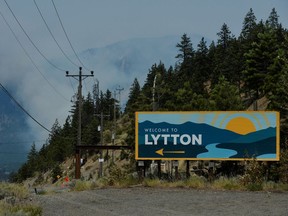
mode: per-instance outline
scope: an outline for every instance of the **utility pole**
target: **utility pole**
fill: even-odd
[[[101,114],[94,114],[99,117],[99,115],[101,119],[100,132],[101,146],[105,145],[104,144],[103,129],[103,120],[104,116],[107,117],[111,116],[109,115],[104,115],[102,111]],[[100,152],[99,165],[99,169],[98,176],[100,179],[103,175],[103,164],[104,160],[103,155],[103,151],[101,148]]]
[[[99,160],[100,164],[99,173],[99,177],[102,177],[103,175],[103,161],[104,163],[103,158],[103,150],[100,150],[100,156]],[[101,112],[101,127],[100,125],[101,129],[100,127],[101,133],[101,145],[103,145],[103,112]]]
[[[82,121],[81,117],[82,111],[82,82],[85,78],[94,76],[93,73],[93,71],[91,71],[91,75],[82,75],[82,67],[79,67],[79,74],[77,75],[70,75],[68,70],[67,72],[66,70],[66,77],[72,77],[79,81],[78,90],[78,127],[77,140],[77,144],[75,147],[75,177],[76,179],[80,179],[81,175],[80,170],[81,165],[80,162],[80,149],[76,147],[81,145],[81,127]]]
[[[98,113],[99,105],[99,82],[97,78],[95,81],[95,84],[93,88],[93,97],[95,104],[94,102],[95,113]]]
[[[112,140],[112,145],[115,145],[116,133],[116,91],[114,91],[114,101],[113,116],[113,125]],[[112,151],[112,161],[114,164],[114,151]]]

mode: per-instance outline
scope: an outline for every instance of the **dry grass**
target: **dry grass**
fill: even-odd
[[[36,205],[34,205],[29,201],[28,196],[29,198],[29,193],[26,187],[22,186],[24,185],[16,184],[0,183],[0,215],[26,215],[35,216],[42,215],[42,208]]]
[[[195,175],[186,180],[168,181],[167,180],[151,179],[146,178],[141,181],[138,179],[131,176],[123,178],[114,178],[104,177],[96,181],[92,180],[89,181],[83,180],[76,181],[71,190],[78,191],[91,190],[97,188],[113,187],[120,188],[132,187],[136,185],[138,186],[141,185],[145,187],[160,188],[182,188],[205,189],[221,190],[254,191],[288,191],[288,184],[279,183],[271,182],[265,182],[259,186],[258,184],[251,184],[245,185],[242,183],[240,178],[236,177],[230,178],[222,177],[211,182],[207,181],[204,177],[197,176]]]
[[[212,189],[216,189],[233,190],[245,190],[245,187],[241,183],[239,179],[235,177],[233,178],[222,177],[218,179],[211,183],[211,185],[210,185]]]

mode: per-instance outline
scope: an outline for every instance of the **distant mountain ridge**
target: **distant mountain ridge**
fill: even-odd
[[[131,73],[133,69],[137,69],[137,71],[144,66],[147,68],[149,68],[155,63],[163,62],[167,68],[171,65],[174,66],[176,60],[175,57],[178,53],[176,46],[181,40],[181,36],[165,36],[167,37],[151,38],[136,38],[128,40],[115,43],[104,47],[98,48],[91,48],[79,54],[83,58],[92,66],[96,66],[96,68],[98,63],[105,64],[110,64],[118,68],[121,72]],[[197,35],[193,35],[191,39],[193,41],[197,41],[197,43],[201,40],[201,36]],[[194,47],[198,46],[194,43]],[[93,60],[89,62],[89,60]]]
[[[118,85],[122,85],[128,91],[133,82],[134,78],[137,78],[140,84],[143,84],[152,65],[162,62],[168,70],[169,66],[174,66],[177,60],[175,57],[178,52],[177,43],[180,43],[181,39],[181,35],[175,35],[173,36],[168,36],[156,38],[136,38],[118,42],[104,47],[88,49],[80,53],[80,57],[83,61],[86,64],[95,71],[95,77],[97,77],[100,82],[100,88],[112,88]],[[195,49],[203,36],[197,35],[192,35],[191,40]],[[111,77],[117,77],[117,79],[111,79]]]

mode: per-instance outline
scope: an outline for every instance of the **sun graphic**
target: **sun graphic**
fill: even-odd
[[[249,133],[257,131],[253,123],[248,118],[242,117],[237,117],[232,119],[231,119],[226,126],[226,129],[234,132],[240,134],[244,135]]]

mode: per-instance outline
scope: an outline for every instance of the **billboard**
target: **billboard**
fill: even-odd
[[[254,158],[265,161],[275,161],[279,160],[280,149],[279,145],[279,113],[270,111],[214,111],[210,112],[135,112],[135,156],[136,160],[242,160]]]

